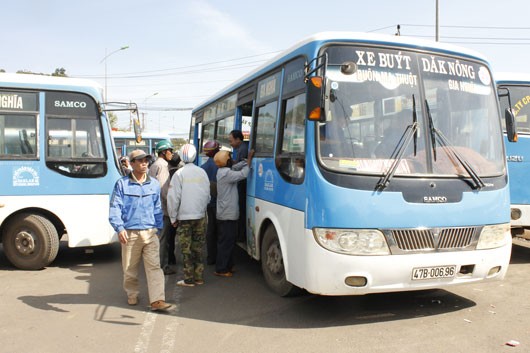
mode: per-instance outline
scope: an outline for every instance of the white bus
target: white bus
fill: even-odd
[[[37,270],[49,265],[57,256],[60,238],[67,235],[69,247],[92,246],[106,244],[118,240],[108,221],[109,200],[115,182],[120,176],[119,166],[113,149],[109,122],[102,106],[102,89],[94,82],[85,80],[22,74],[0,74],[0,178],[3,182],[0,191],[0,236],[6,257],[15,266],[22,269]]]

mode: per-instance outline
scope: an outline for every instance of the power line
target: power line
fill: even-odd
[[[511,30],[530,30],[530,27],[519,27],[497,26],[476,26],[456,25],[443,25],[439,27],[448,28],[454,28],[475,29],[480,29]],[[435,26],[433,25],[417,24],[401,24],[401,26],[420,27],[427,27],[431,28]]]
[[[135,75],[143,74],[163,72],[178,70],[182,70],[186,69],[200,67],[203,71],[205,67],[231,62],[234,62],[256,57],[280,53],[282,51],[274,51],[248,56],[242,57],[207,63],[197,64],[185,66],[170,68],[153,70],[132,72],[126,73],[119,73],[112,75],[107,76],[110,77],[118,78],[129,77],[147,77],[145,76],[137,76]],[[241,63],[238,64],[220,67],[219,68],[233,67],[237,67],[239,65],[246,65],[256,63],[260,63],[265,61],[268,59],[262,59],[264,60],[259,60]],[[101,78],[101,75],[76,75],[76,77],[81,78]],[[193,73],[197,71],[185,71],[181,73],[187,73],[189,72]],[[160,75],[155,75],[147,75],[150,76],[161,76]],[[208,70],[213,70],[217,68],[211,68]]]

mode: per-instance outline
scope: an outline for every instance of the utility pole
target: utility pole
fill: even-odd
[[[436,41],[437,43],[439,40],[439,0],[436,0],[436,21],[435,19],[436,25],[436,31],[435,35]]]

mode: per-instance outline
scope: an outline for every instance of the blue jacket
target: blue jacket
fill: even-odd
[[[110,203],[109,221],[115,231],[118,232],[125,229],[130,230],[143,230],[157,228],[160,235],[163,225],[163,214],[161,206],[160,193],[160,185],[157,180],[148,176],[145,182],[141,184],[135,181],[130,174],[117,180]]]
[[[201,165],[201,168],[205,170],[208,176],[210,183],[215,183],[217,182],[216,177],[218,169],[217,165],[214,162],[214,158],[210,157],[205,163]],[[217,192],[215,191],[215,193],[210,194],[211,198],[208,207],[216,207]],[[215,190],[216,190],[216,186],[215,185]]]

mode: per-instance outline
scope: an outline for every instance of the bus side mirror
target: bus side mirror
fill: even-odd
[[[317,76],[311,76],[306,83],[307,87],[306,93],[307,115],[307,119],[311,121],[317,121],[321,122],[325,121],[324,111],[322,102],[324,101],[324,81],[323,77]]]
[[[516,128],[515,116],[510,108],[506,108],[505,111],[505,121],[507,138],[509,142],[517,142],[518,138]]]

